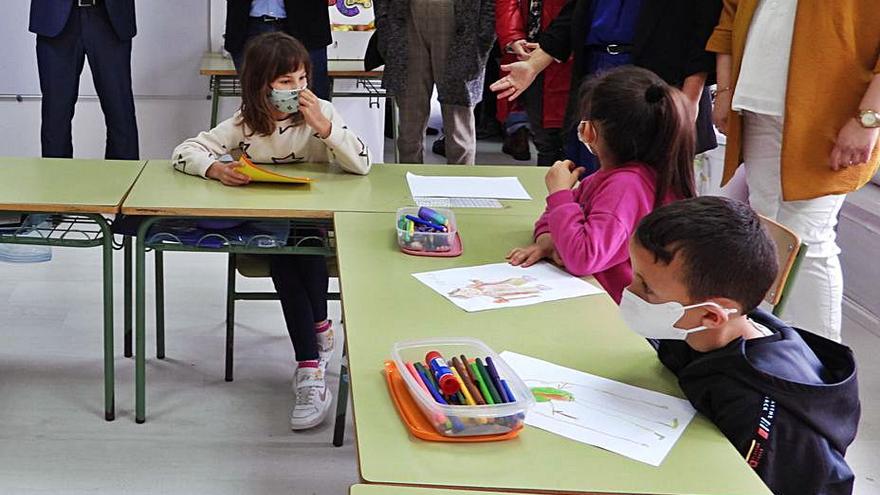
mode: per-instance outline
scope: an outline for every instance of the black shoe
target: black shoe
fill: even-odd
[[[491,139],[502,135],[502,131],[500,123],[493,118],[492,119],[488,119],[476,129],[476,139],[483,140]]]
[[[431,127],[427,127],[426,130],[426,135],[431,136],[437,135],[439,134],[439,130]]]
[[[445,136],[434,141],[432,145],[432,152],[436,154],[441,156],[446,157],[445,140]]]
[[[529,131],[526,127],[522,127],[504,139],[504,143],[502,147],[502,152],[511,156],[516,160],[521,161],[527,161],[531,160],[531,156],[529,142]]]

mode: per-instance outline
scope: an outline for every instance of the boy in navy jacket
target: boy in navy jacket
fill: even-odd
[[[630,328],[651,340],[662,363],[677,375],[681,387],[696,409],[714,422],[775,494],[851,494],[854,476],[843,456],[855,436],[860,414],[855,362],[850,348],[799,329],[794,329],[758,307],[778,274],[774,243],[760,223],[759,217],[745,204],[724,198],[700,197],[675,203],[658,209],[643,219],[629,244],[634,276],[621,301],[621,313]]]

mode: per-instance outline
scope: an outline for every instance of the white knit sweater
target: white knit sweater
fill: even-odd
[[[174,149],[171,161],[175,169],[193,175],[205,177],[208,169],[218,158],[238,149],[256,163],[281,164],[312,163],[335,163],[348,172],[363,175],[368,173],[372,164],[369,150],[364,142],[350,130],[330,102],[320,100],[321,111],[332,123],[330,135],[325,139],[320,139],[312,128],[304,123],[294,127],[290,118],[277,122],[277,130],[267,137],[256,134],[247,136],[245,127],[240,122],[240,112],[236,112],[231,118],[222,122],[213,129],[199,133],[196,137],[188,139]]]

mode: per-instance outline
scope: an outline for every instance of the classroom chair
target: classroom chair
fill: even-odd
[[[793,231],[771,219],[761,216],[761,221],[776,245],[776,252],[779,269],[776,279],[763,300],[772,306],[772,313],[777,316],[781,315],[785,305],[799,267],[806,253],[807,247]]]

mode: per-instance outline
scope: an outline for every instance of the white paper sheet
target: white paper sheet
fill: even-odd
[[[419,206],[453,208],[492,208],[494,209],[503,208],[502,203],[498,199],[478,198],[457,198],[435,197],[414,197],[413,200]]]
[[[581,442],[597,446],[654,466],[660,465],[695,415],[695,410],[688,401],[657,392],[621,383],[509,351],[499,354],[532,391],[537,403],[524,420],[527,424]]]
[[[501,263],[470,267],[464,267],[431,272],[415,273],[413,276],[466,311],[471,312],[509,307],[525,306],[550,301],[603,293],[603,291],[589,283],[571,275],[547,262],[541,262],[526,268],[514,266],[506,263]]]
[[[509,199],[529,200],[531,198],[522,185],[517,177],[481,177],[459,176],[421,176],[408,172],[406,176],[412,197],[451,197]]]

